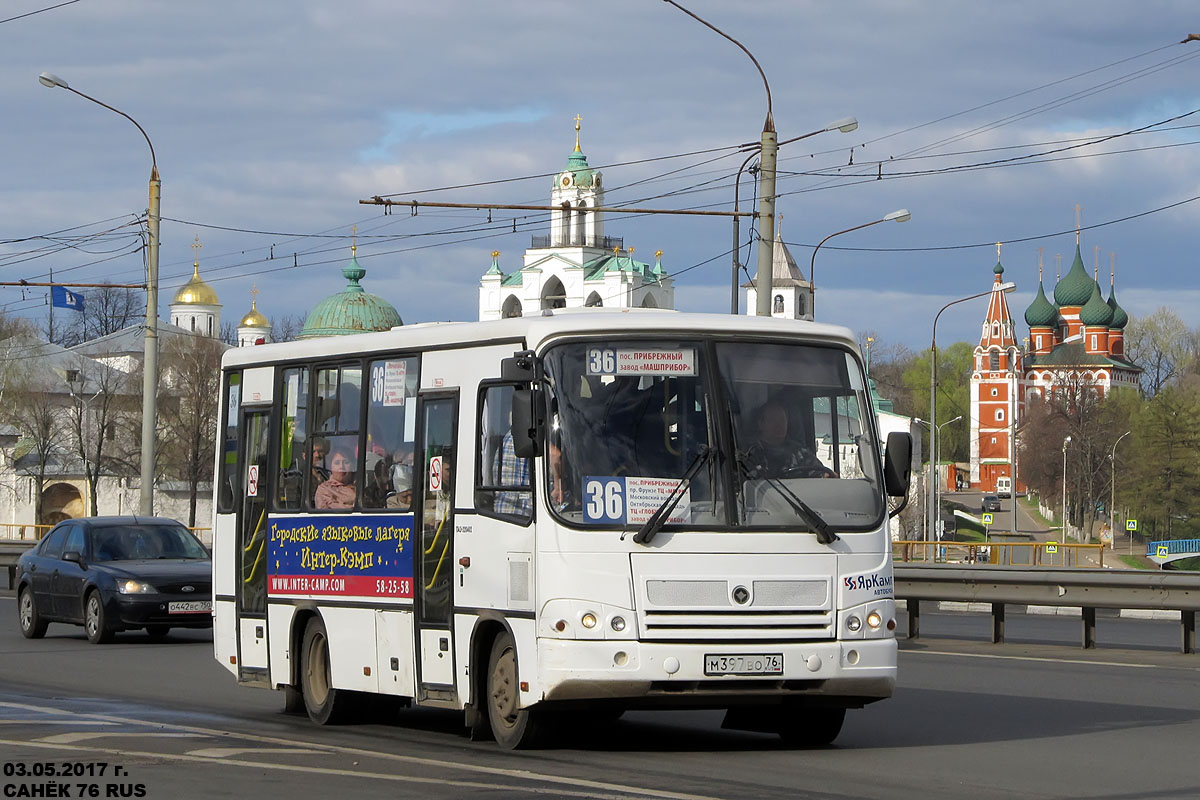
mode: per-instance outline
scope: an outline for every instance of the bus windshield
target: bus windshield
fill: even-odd
[[[846,350],[800,343],[663,340],[626,340],[618,344],[577,342],[553,347],[545,354],[545,371],[552,388],[546,492],[556,513],[571,525],[627,528],[643,524],[673,493],[682,496],[666,521],[667,527],[802,530],[876,530],[881,523],[884,507],[871,407],[858,361]]]

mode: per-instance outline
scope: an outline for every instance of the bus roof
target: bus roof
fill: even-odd
[[[221,362],[224,368],[341,355],[352,356],[392,350],[417,350],[455,345],[492,344],[508,341],[536,350],[552,339],[568,335],[645,333],[658,336],[676,334],[737,335],[790,335],[813,341],[848,346],[857,351],[857,345],[851,331],[845,327],[813,322],[742,315],[692,313],[653,309],[614,309],[587,308],[555,311],[541,315],[480,322],[434,322],[405,325],[385,331],[236,348],[226,351]]]

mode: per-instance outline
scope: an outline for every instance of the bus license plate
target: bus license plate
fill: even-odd
[[[783,654],[744,654],[720,655],[706,654],[704,658],[704,675],[774,675],[783,673]]]
[[[168,613],[173,614],[198,613],[211,613],[212,609],[212,604],[211,600],[196,601],[177,601],[168,603]]]

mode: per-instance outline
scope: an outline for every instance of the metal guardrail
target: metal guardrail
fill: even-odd
[[[1097,554],[1100,567],[1104,566],[1105,545],[1099,544],[996,541],[986,543],[945,541],[934,542],[914,541],[893,541],[893,560],[898,563],[940,563],[944,564],[965,563],[1035,567],[1082,567],[1080,556],[1089,552]]]
[[[0,567],[4,567],[7,572],[7,583],[6,588],[11,589],[15,588],[17,561],[21,554],[28,550],[37,543],[33,541],[5,541],[0,543]]]
[[[1003,643],[1006,606],[1078,606],[1081,610],[1083,648],[1095,648],[1096,609],[1100,608],[1160,610],[1178,610],[1181,618],[1181,653],[1195,653],[1196,610],[1200,610],[1200,573],[1177,573],[1156,571],[1083,569],[1027,569],[1016,567],[962,567],[931,565],[895,564],[894,569],[896,598],[907,602],[908,638],[918,638],[921,601],[959,601],[991,604],[992,642]]]
[[[44,524],[0,523],[0,539],[28,540],[35,542],[51,529],[54,525]]]

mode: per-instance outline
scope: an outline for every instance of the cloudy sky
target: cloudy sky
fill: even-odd
[[[376,195],[457,202],[542,203],[574,144],[573,117],[582,115],[582,150],[605,177],[609,204],[730,210],[740,144],[757,141],[767,108],[762,80],[739,49],[661,0],[485,0],[174,2],[79,0],[36,14],[55,0],[7,0],[0,14],[0,279],[136,282],[144,273],[135,220],[145,211],[150,151],[134,126],[102,107],[36,81],[44,70],[137,119],[152,139],[162,177],[161,307],[191,274],[193,240],[199,236],[201,273],[221,295],[224,318],[235,322],[248,310],[252,283],[267,316],[299,315],[342,285],[354,225],[367,287],[396,305],[406,322],[476,317],[478,279],[499,249],[504,270],[515,269],[532,235],[549,232],[544,217],[523,212],[399,211],[390,217],[358,200]],[[1066,270],[1074,254],[1075,205],[1082,206],[1082,253],[1090,272],[1098,257],[1105,289],[1114,253],[1119,300],[1135,316],[1170,306],[1193,326],[1200,325],[1200,285],[1194,266],[1200,206],[1200,42],[1179,43],[1200,27],[1193,2],[1181,0],[970,3],[943,1],[686,0],[685,5],[742,42],[757,57],[770,83],[780,139],[797,136],[853,114],[861,123],[853,134],[826,133],[780,149],[782,234],[806,274],[814,245],[827,235],[907,207],[911,222],[882,224],[832,239],[816,256],[817,318],[915,348],[928,346],[933,317],[944,303],[989,288],[999,240],[1006,277],[1019,285],[1009,302],[1019,316],[1035,294],[1040,247],[1050,292],[1059,254]],[[657,248],[676,279],[678,308],[719,313],[729,311],[731,224],[726,218],[612,217],[606,227],[648,260]],[[956,305],[939,322],[938,344],[975,339],[986,301]],[[2,287],[0,301],[9,311],[43,315],[42,294]]]

